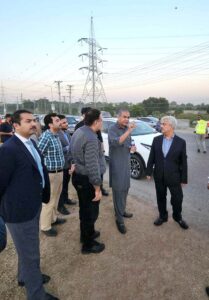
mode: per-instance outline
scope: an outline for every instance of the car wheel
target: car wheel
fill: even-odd
[[[131,154],[131,177],[135,179],[141,179],[139,178],[143,177],[145,170],[144,165],[142,160],[139,156],[135,154]]]

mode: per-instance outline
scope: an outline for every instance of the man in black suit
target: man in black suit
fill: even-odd
[[[4,221],[2,217],[0,215],[0,252],[3,251],[6,246],[7,238],[6,229]]]
[[[155,182],[158,208],[159,212],[159,217],[155,220],[154,225],[158,226],[161,225],[168,220],[168,214],[166,205],[167,187],[170,191],[171,195],[171,204],[173,208],[173,219],[184,229],[188,229],[188,226],[182,218],[182,209],[183,195],[182,188],[187,182],[187,166],[186,141],[174,134],[177,123],[176,119],[171,116],[166,116],[161,119],[161,127],[163,135],[158,136],[154,138],[147,166],[147,179],[151,180],[152,171]],[[154,167],[154,173],[153,170],[153,165]]]
[[[13,118],[13,125],[15,129],[15,133],[0,149],[0,214],[3,218],[10,232],[18,254],[18,286],[26,286],[27,299],[32,300],[56,300],[57,298],[45,292],[43,287],[43,283],[47,283],[50,279],[50,277],[41,273],[40,268],[39,229],[39,223],[42,201],[48,203],[50,196],[50,190],[48,173],[43,163],[43,158],[34,143],[30,140],[30,136],[36,131],[36,124],[35,119],[31,112],[24,110],[19,110],[14,113]]]

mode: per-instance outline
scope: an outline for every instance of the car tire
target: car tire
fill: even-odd
[[[139,155],[135,154],[131,154],[131,177],[134,179],[139,179],[143,177],[145,173],[145,167],[143,161],[140,157]]]

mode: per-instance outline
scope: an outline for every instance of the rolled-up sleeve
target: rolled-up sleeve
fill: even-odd
[[[119,143],[120,136],[117,133],[114,126],[111,126],[108,131],[108,136],[109,146],[118,146],[123,145]]]

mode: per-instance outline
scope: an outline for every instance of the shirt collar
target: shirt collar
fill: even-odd
[[[163,135],[163,139],[168,140],[173,140],[175,135],[174,133],[173,136],[172,136],[169,138],[168,138]]]
[[[31,139],[28,139],[15,132],[15,136],[20,139],[23,143],[25,143]]]

